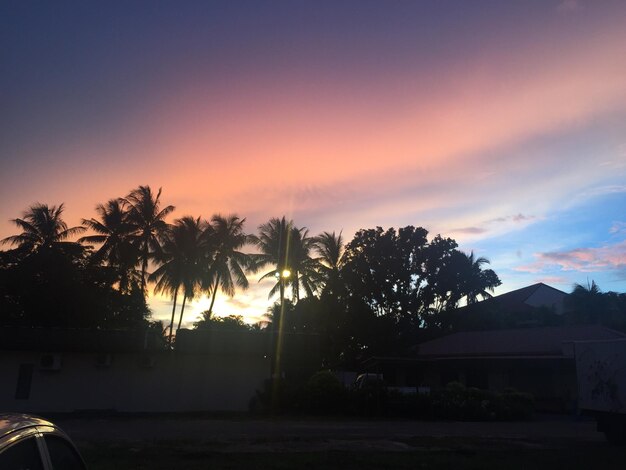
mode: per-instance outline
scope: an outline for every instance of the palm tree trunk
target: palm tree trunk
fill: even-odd
[[[209,318],[211,318],[213,308],[216,296],[216,292],[217,292],[219,285],[220,277],[219,272],[216,277],[216,279],[213,292],[212,297],[211,303],[209,308],[208,313]]]
[[[181,309],[179,320],[177,328],[177,332],[181,327],[182,322],[187,296],[186,292],[185,292]]]
[[[173,303],[173,307],[171,316],[171,320],[169,328],[168,344],[172,345],[173,325],[175,317],[175,312],[177,297],[178,292],[178,288],[177,287],[174,293]]]
[[[146,254],[143,258],[142,262],[141,281],[141,289],[144,294],[145,294],[145,289],[146,283],[145,279],[147,268],[147,256]]]

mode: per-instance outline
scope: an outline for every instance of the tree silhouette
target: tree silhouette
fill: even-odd
[[[252,264],[250,256],[238,250],[251,241],[250,237],[243,232],[243,226],[245,219],[241,219],[235,215],[223,216],[214,214],[207,231],[212,253],[208,276],[204,285],[212,294],[210,306],[206,314],[210,317],[212,313],[217,291],[221,288],[222,292],[232,297],[235,292],[235,286],[246,289],[250,286],[244,271]]]
[[[71,237],[81,233],[86,229],[82,227],[73,227],[69,228],[62,218],[62,214],[64,210],[64,203],[58,206],[49,206],[45,204],[36,203],[23,213],[23,217],[10,220],[23,231],[19,234],[7,237],[0,241],[0,244],[6,244],[17,245],[17,249],[24,254],[28,254],[42,250],[55,248],[60,249],[77,248],[77,243],[66,241]]]
[[[468,255],[465,255],[468,268],[468,272],[466,276],[464,289],[468,305],[477,303],[479,295],[482,299],[492,298],[491,294],[497,286],[501,285],[501,281],[495,272],[490,269],[483,270],[482,266],[491,262],[488,259],[483,257],[475,258],[473,251]]]
[[[338,290],[340,281],[340,270],[343,265],[343,256],[345,249],[341,232],[337,235],[333,232],[324,232],[314,238],[313,246],[318,255],[319,269],[324,281],[324,291],[331,295]]]
[[[128,214],[124,209],[122,199],[111,199],[105,205],[97,204],[96,211],[100,218],[82,219],[82,224],[97,234],[83,237],[78,240],[82,243],[89,243],[100,244],[100,247],[92,254],[92,262],[96,264],[104,261],[111,267],[115,268],[117,272],[120,292],[129,292],[141,282],[139,274],[135,269],[139,259],[139,252],[136,246],[131,242],[134,226],[129,220]]]
[[[145,293],[146,281],[146,276],[149,260],[160,253],[161,249],[159,240],[162,235],[167,229],[166,216],[175,210],[174,206],[169,205],[161,209],[160,198],[162,190],[160,187],[155,197],[149,186],[140,186],[132,191],[122,200],[128,209],[128,221],[133,225],[133,232],[132,239],[135,245],[139,249],[141,258],[141,288]]]
[[[143,295],[124,294],[112,287],[116,280],[111,269],[89,262],[89,251],[78,242],[70,242],[69,238],[84,231],[85,227],[69,228],[62,218],[63,206],[49,206],[42,204],[34,204],[24,213],[23,218],[13,220],[22,230],[20,234],[6,238],[4,242],[18,245],[17,249],[3,254],[0,264],[0,321],[4,324],[23,326],[113,328],[143,325],[148,312]]]
[[[284,216],[280,219],[274,217],[266,223],[259,226],[259,236],[251,236],[251,240],[259,249],[260,253],[254,256],[253,270],[258,270],[270,264],[274,268],[263,275],[260,280],[272,278],[277,278],[277,282],[269,292],[269,299],[278,292],[283,300],[286,286],[291,287],[293,303],[296,303],[300,297],[300,289],[304,290],[307,296],[313,296],[320,282],[320,277],[318,271],[319,263],[310,256],[314,247],[315,239],[308,237],[308,229],[295,227],[292,221],[287,221]],[[280,275],[284,272],[289,272],[288,278]]]
[[[166,293],[172,295],[173,303],[168,339],[171,344],[173,333],[173,327],[178,294],[181,288],[183,289],[183,301],[178,324],[179,329],[182,322],[185,304],[188,298],[193,298],[199,287],[204,273],[203,268],[203,259],[205,255],[205,243],[203,239],[203,227],[200,219],[187,216],[176,220],[162,236],[162,247],[155,256],[155,260],[161,265],[150,275],[149,280],[155,283],[154,293]]]

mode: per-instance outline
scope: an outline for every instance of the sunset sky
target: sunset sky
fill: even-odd
[[[163,202],[177,207],[173,217],[236,213],[246,218],[249,232],[271,217],[285,215],[314,233],[342,230],[348,241],[359,228],[415,225],[456,239],[463,250],[487,257],[503,282],[497,293],[541,281],[568,292],[574,284],[595,280],[603,290],[626,291],[626,1],[444,1],[108,1],[13,1],[0,2],[0,239],[16,232],[10,222],[34,202],[66,205],[65,219],[71,226],[95,215],[94,206],[142,184],[163,188]],[[251,277],[251,290],[217,301],[218,315],[242,314],[253,322],[269,307],[268,286]],[[151,299],[156,318],[168,317],[169,299]],[[190,323],[207,304],[199,301],[189,311]]]

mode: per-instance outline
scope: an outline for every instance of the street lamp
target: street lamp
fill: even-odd
[[[274,275],[279,283],[280,301],[280,315],[278,319],[278,332],[275,344],[275,355],[274,374],[275,379],[279,379],[281,376],[281,360],[284,318],[285,306],[285,287],[292,274],[288,268],[285,267],[281,269],[277,269]]]

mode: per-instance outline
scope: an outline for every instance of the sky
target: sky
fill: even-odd
[[[461,249],[488,258],[502,281],[498,294],[540,281],[569,292],[574,284],[596,281],[604,291],[626,292],[626,2],[602,0],[472,1],[144,1],[4,1],[0,3],[0,239],[17,231],[10,222],[35,202],[66,205],[65,219],[71,226],[95,215],[94,205],[125,194],[140,184],[163,188],[162,201],[177,206],[172,218],[235,213],[245,218],[249,233],[271,217],[287,216],[314,235],[323,231],[342,231],[347,241],[360,228],[416,226],[457,239]],[[218,315],[241,314],[249,321],[259,320],[272,302],[266,297],[270,287],[251,276],[251,288],[230,298],[218,295],[215,311]],[[154,297],[149,300],[156,319],[167,319],[171,303],[168,298]],[[190,324],[209,303],[203,298],[192,303],[185,324]]]

